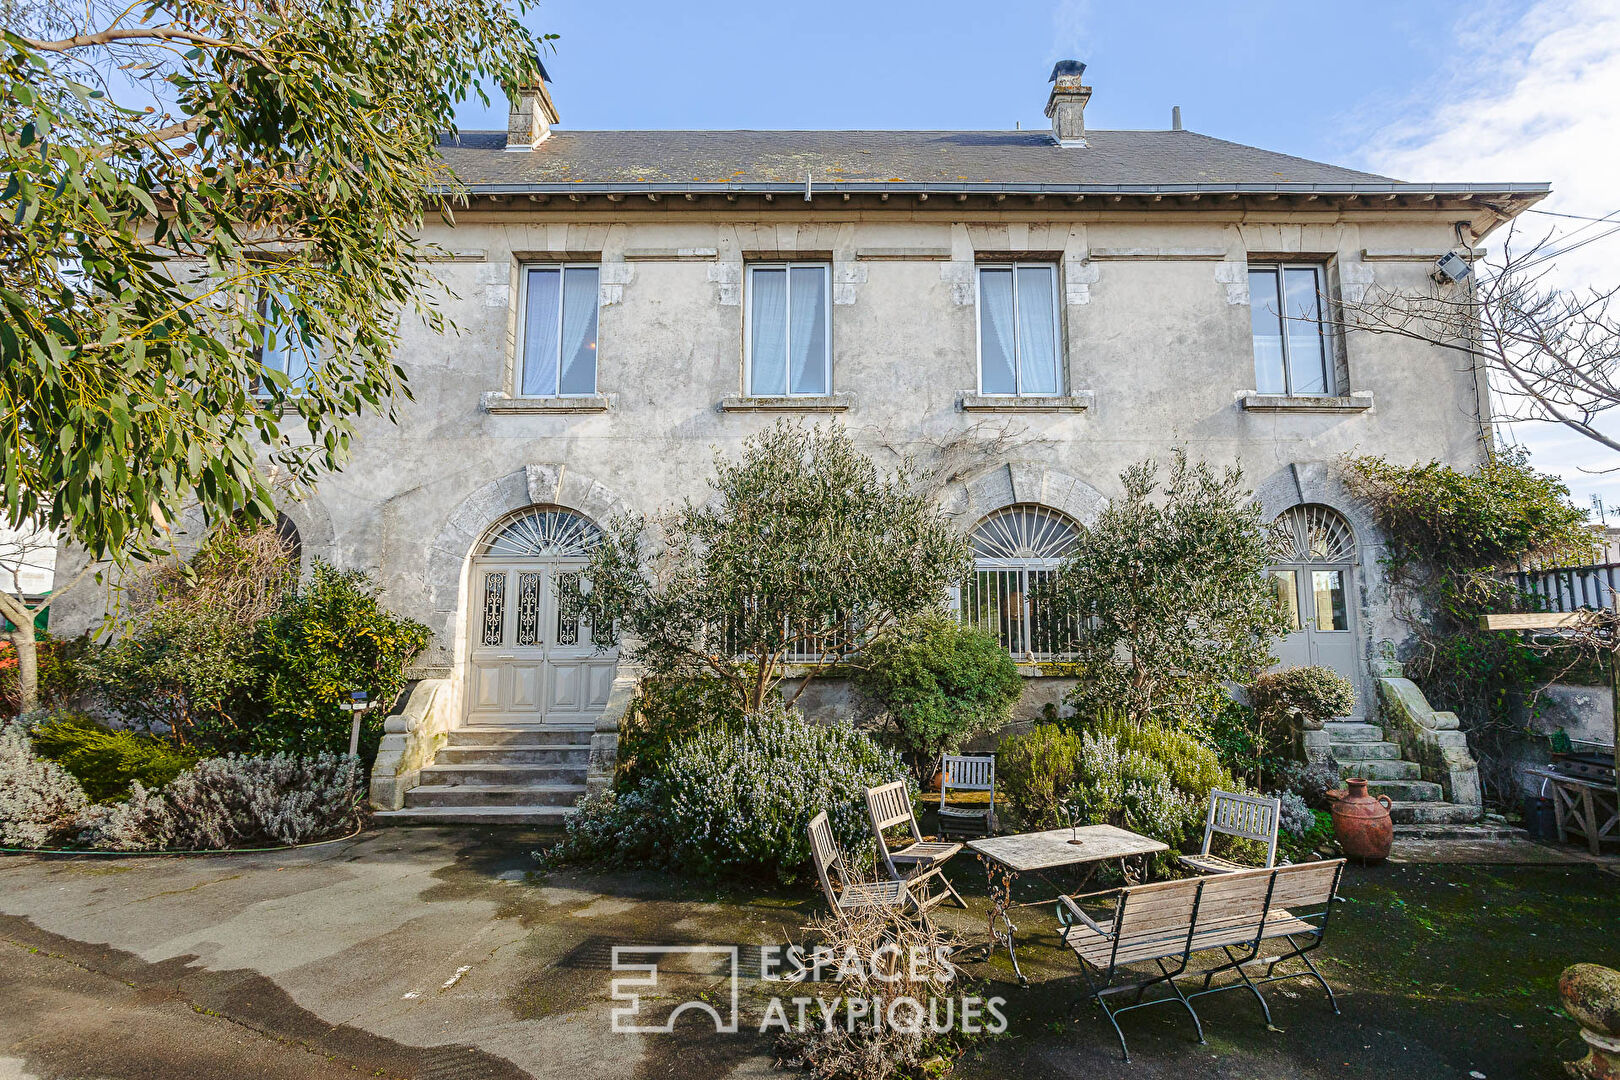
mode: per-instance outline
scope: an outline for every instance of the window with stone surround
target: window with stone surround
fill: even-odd
[[[526,264],[521,268],[517,395],[524,397],[584,397],[596,394],[597,378],[599,266],[577,264]]]
[[[829,278],[831,268],[824,262],[753,263],[747,267],[745,347],[746,394],[755,397],[821,397],[831,394]]]
[[[315,342],[305,340],[298,327],[289,293],[282,290],[261,288],[255,301],[262,335],[262,342],[253,354],[263,370],[276,372],[285,377],[289,394],[301,394],[304,385],[320,362],[319,351]],[[262,376],[254,376],[249,387],[256,396],[268,396]]]
[[[1012,262],[1003,264],[981,264],[977,269],[977,299],[980,393],[987,396],[1030,397],[1051,397],[1063,394],[1060,366],[1060,339],[1057,267],[1053,264]]]
[[[1331,396],[1339,393],[1331,344],[1323,318],[1327,281],[1326,266],[1313,263],[1250,264],[1248,272],[1253,348],[1258,393],[1292,397]]]

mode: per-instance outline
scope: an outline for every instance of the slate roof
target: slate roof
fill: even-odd
[[[1378,175],[1255,148],[1188,131],[1089,131],[1085,148],[1060,148],[1047,131],[558,131],[534,150],[506,151],[504,132],[471,131],[442,140],[442,154],[461,180],[475,191],[583,191],[802,190],[808,175],[817,190],[1040,191],[1180,190],[1319,191],[1543,191],[1544,185],[1405,184]]]

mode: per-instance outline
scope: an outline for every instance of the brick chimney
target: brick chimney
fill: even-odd
[[[1093,90],[1081,83],[1086,65],[1076,60],[1062,60],[1055,65],[1049,80],[1053,85],[1044,114],[1052,120],[1054,140],[1062,147],[1085,147],[1084,110]]]
[[[510,111],[506,147],[507,151],[530,151],[550,137],[552,125],[559,123],[560,117],[546,87],[549,76],[537,59],[536,64],[539,76],[532,84],[519,87]]]

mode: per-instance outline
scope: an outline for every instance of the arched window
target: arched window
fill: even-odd
[[[1356,553],[1355,536],[1347,520],[1331,508],[1316,504],[1306,504],[1287,509],[1269,526],[1272,565],[1267,571],[1279,604],[1290,621],[1291,630],[1318,633],[1348,632],[1351,628],[1350,588]]]
[[[1019,504],[1000,509],[979,523],[969,535],[975,556],[974,571],[962,590],[961,611],[963,621],[996,636],[1016,659],[1030,661],[1060,658],[1072,654],[1078,623],[1072,612],[1058,610],[1041,592],[1079,541],[1079,528],[1071,519],[1052,509],[1035,504]]]
[[[301,535],[295,523],[284,514],[278,514],[275,526],[276,534],[295,572],[301,567],[302,550]]]
[[[577,513],[562,508],[537,508],[523,513],[499,529],[486,544],[482,554],[491,557],[540,558],[588,557],[591,551],[601,541],[601,532],[595,524]]]

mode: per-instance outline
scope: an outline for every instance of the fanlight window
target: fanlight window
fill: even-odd
[[[1063,560],[1078,543],[1078,527],[1068,517],[1043,506],[1027,504],[1004,508],[982,521],[969,536],[975,555],[974,570],[961,591],[961,620],[996,637],[1017,660],[1032,661],[1059,659],[1072,655],[1080,624],[1075,612],[1060,608],[1045,592]]]
[[[1057,512],[1038,505],[1018,505],[998,511],[980,524],[971,534],[970,541],[978,559],[1061,560],[1074,548],[1078,538],[1077,529],[1071,520]]]
[[[1285,510],[1270,527],[1273,560],[1282,563],[1329,563],[1353,561],[1355,552],[1354,535],[1347,521],[1338,513],[1327,507],[1319,505],[1302,505]]]
[[[601,541],[601,532],[592,522],[573,512],[561,509],[545,509],[530,512],[518,517],[499,530],[486,546],[483,553],[488,556],[522,558],[557,557],[588,557],[591,551]]]

